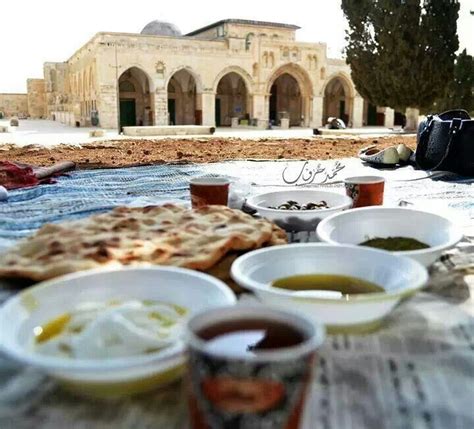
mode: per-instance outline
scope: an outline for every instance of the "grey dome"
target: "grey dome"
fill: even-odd
[[[166,22],[155,20],[146,25],[143,29],[140,34],[144,35],[167,36],[177,37],[181,36],[181,32],[176,25]]]

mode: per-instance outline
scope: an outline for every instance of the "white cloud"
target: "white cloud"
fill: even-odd
[[[64,61],[98,31],[139,32],[146,23],[155,19],[166,20],[174,23],[185,33],[219,20],[227,18],[237,18],[263,20],[296,24],[303,28],[297,32],[298,40],[312,42],[327,42],[331,56],[338,55],[344,46],[345,19],[340,8],[340,2],[335,0],[292,0],[288,2],[279,2],[272,0],[240,0],[236,2],[219,2],[215,0],[202,0],[198,1],[174,0],[169,1],[157,0],[81,0],[74,2],[67,0],[25,0],[18,2],[4,0],[0,6],[0,92],[25,92],[27,77],[42,77],[42,64],[46,61]],[[462,0],[461,17],[458,24],[462,48],[466,46],[471,53],[474,51],[474,17],[469,14],[469,9],[474,9],[474,0]]]

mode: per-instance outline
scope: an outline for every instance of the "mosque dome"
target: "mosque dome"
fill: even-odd
[[[181,36],[181,32],[176,25],[166,22],[155,20],[146,25],[139,34],[145,35],[166,36],[178,37]]]

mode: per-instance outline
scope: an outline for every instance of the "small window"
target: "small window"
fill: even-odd
[[[248,33],[245,40],[245,47],[247,51],[250,50],[252,42],[254,35],[253,33]]]
[[[223,37],[224,35],[224,28],[223,26],[219,26],[218,28],[217,26],[217,37]]]

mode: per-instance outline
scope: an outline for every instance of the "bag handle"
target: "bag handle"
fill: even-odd
[[[429,171],[434,171],[439,169],[441,165],[445,162],[449,155],[454,144],[456,138],[462,128],[463,120],[460,118],[453,118],[450,125],[449,134],[449,138],[447,146],[444,154],[441,160],[434,166],[425,169]],[[419,142],[417,147],[416,154],[416,160],[419,165],[423,168],[423,162],[419,163],[419,156],[423,158],[426,153],[430,133],[431,133],[433,121],[433,117],[429,117],[427,124],[420,134]],[[418,150],[419,146],[422,151],[418,157]]]
[[[424,127],[419,134],[417,146],[415,154],[415,159],[418,166],[425,170],[431,169],[425,164],[423,160],[426,160],[426,155],[429,138],[431,131],[434,119],[434,115],[428,115],[424,123]],[[420,127],[423,125],[421,123]]]

